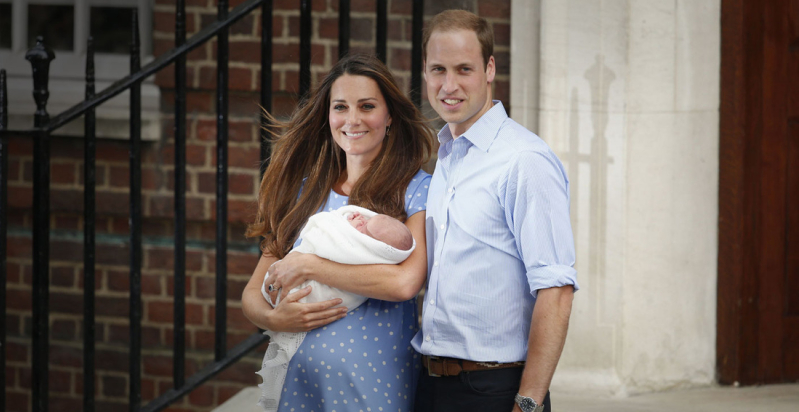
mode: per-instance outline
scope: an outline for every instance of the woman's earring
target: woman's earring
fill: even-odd
[[[390,131],[390,125],[391,124],[387,125],[386,130],[386,135],[388,135]]]

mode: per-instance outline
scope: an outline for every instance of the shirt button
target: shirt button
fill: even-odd
[[[449,188],[448,193],[453,193],[454,189],[453,188]]]
[[[438,266],[439,264],[439,263],[437,260],[435,263],[434,261],[434,266]]]
[[[430,304],[433,305],[435,305],[435,300],[430,300]]]
[[[431,338],[429,335],[424,339],[429,342],[431,339]]]
[[[441,226],[440,224],[440,229],[443,230],[445,229],[445,225],[443,223]]]

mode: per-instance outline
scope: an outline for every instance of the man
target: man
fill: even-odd
[[[423,370],[417,390],[415,411],[510,411],[550,411],[548,389],[564,344],[576,281],[573,238],[569,218],[568,181],[561,162],[541,139],[509,118],[501,102],[492,100],[491,86],[495,76],[496,64],[493,55],[493,33],[485,20],[467,11],[451,10],[440,13],[429,22],[423,37],[424,74],[430,103],[447,125],[439,132],[439,157],[429,191],[426,225],[428,253],[428,284],[423,307],[422,326],[411,343],[422,356]]]

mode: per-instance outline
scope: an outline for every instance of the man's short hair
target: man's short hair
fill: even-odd
[[[430,37],[435,32],[446,32],[458,30],[468,30],[475,33],[480,44],[484,65],[487,66],[489,59],[493,54],[494,38],[493,30],[485,19],[465,10],[447,10],[438,14],[431,19],[425,29],[423,35],[423,60],[427,61],[427,48]]]

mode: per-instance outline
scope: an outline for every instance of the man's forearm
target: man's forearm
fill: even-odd
[[[548,390],[562,351],[567,333],[574,292],[571,286],[539,290],[536,304],[533,312],[529,337],[527,359],[520,386],[519,393],[525,396],[531,397],[541,405]]]

